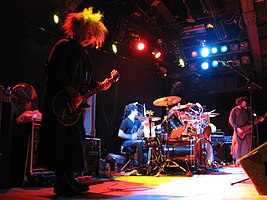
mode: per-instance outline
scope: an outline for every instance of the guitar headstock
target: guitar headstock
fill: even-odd
[[[113,81],[113,82],[117,82],[119,80],[120,76],[120,75],[117,70],[113,69],[111,72],[111,77]]]

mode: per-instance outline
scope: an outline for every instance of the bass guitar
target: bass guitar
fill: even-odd
[[[77,108],[75,108],[72,102],[70,97],[65,90],[62,90],[55,95],[52,103],[53,111],[55,114],[57,119],[62,125],[66,126],[70,126],[75,124],[79,119],[84,108],[88,107],[87,101],[82,102]],[[93,89],[88,91],[88,89],[84,87],[79,87],[77,91],[83,96],[83,98],[87,100],[89,98],[95,94],[99,92],[105,87],[105,83],[102,83]],[[112,70],[110,78],[109,78],[104,82],[107,83],[114,83],[118,81],[120,76],[117,70]]]
[[[252,133],[252,128],[253,128],[252,124],[249,124],[245,125],[236,130],[236,132],[239,138],[242,140],[246,137],[245,136]],[[265,121],[263,120],[267,117],[267,113],[266,112],[265,116],[261,116],[255,119],[254,123],[255,125],[263,121]]]

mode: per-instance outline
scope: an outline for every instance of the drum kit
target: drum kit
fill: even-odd
[[[204,112],[204,108],[198,103],[188,103],[184,105],[180,105],[181,98],[177,96],[168,96],[157,99],[153,103],[154,106],[166,107],[166,115],[159,125],[155,126],[155,122],[159,121],[162,119],[152,115],[146,116],[146,114],[138,117],[141,121],[146,123],[144,127],[148,127],[144,135],[144,139],[146,142],[148,150],[147,174],[159,175],[162,172],[167,168],[177,167],[188,175],[192,174],[191,170],[198,171],[213,168],[213,150],[210,137],[214,128],[210,122],[210,118],[220,115],[214,111]],[[178,161],[185,161],[185,167],[178,164]]]

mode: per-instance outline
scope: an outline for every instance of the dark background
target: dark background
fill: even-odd
[[[120,80],[107,91],[96,94],[96,136],[102,139],[102,149],[108,152],[119,153],[120,146],[117,134],[125,105],[132,102],[138,102],[146,105],[147,110],[153,110],[155,116],[163,117],[165,113],[165,107],[157,107],[153,105],[153,101],[161,97],[173,95],[181,97],[181,104],[199,102],[207,111],[216,110],[220,115],[211,119],[211,123],[227,135],[233,135],[228,122],[229,111],[235,106],[235,99],[240,96],[250,96],[246,79],[230,69],[226,67],[222,69],[212,69],[208,72],[196,71],[189,71],[187,66],[180,69],[177,64],[177,56],[181,55],[185,56],[187,49],[196,45],[200,38],[204,37],[211,43],[247,39],[251,48],[249,54],[251,58],[251,64],[237,68],[237,70],[243,72],[256,83],[260,85],[263,89],[253,88],[251,94],[254,112],[262,116],[267,112],[266,103],[265,58],[266,54],[265,31],[266,16],[262,15],[260,7],[266,9],[263,5],[251,1],[257,17],[256,25],[260,33],[252,38],[247,31],[244,20],[239,19],[242,14],[242,6],[239,1],[187,1],[195,18],[195,24],[206,24],[211,21],[216,23],[223,22],[228,37],[224,39],[213,31],[208,30],[202,35],[196,32],[190,37],[184,35],[183,28],[191,26],[194,30],[194,26],[186,21],[188,11],[183,1],[158,1],[165,4],[164,8],[151,5],[154,1],[58,1],[45,0],[35,1],[30,0],[22,1],[9,0],[1,8],[1,38],[0,83],[5,87],[10,86],[12,87],[21,82],[32,83],[38,94],[41,105],[44,86],[44,76],[43,65],[53,45],[62,35],[60,28],[53,24],[51,19],[52,13],[58,11],[63,17],[71,10],[66,6],[66,2],[78,2],[75,11],[79,11],[84,7],[93,6],[98,9],[104,11],[106,24],[109,30],[105,46],[99,50],[90,50],[94,67],[96,80],[102,80],[110,75],[111,69],[117,69],[121,75]],[[141,35],[148,40],[150,48],[144,53],[136,52],[132,45],[133,35]],[[159,38],[163,39],[164,43],[165,59],[158,63],[151,57],[152,46],[156,46]],[[259,124],[259,139],[260,143],[266,142],[266,122]],[[111,54],[110,46],[113,41],[119,41],[120,51],[117,55]],[[178,81],[182,82],[183,87],[177,91],[173,91],[173,84]],[[232,15],[239,23],[226,23],[222,18],[231,20]],[[165,67],[168,72],[166,77],[162,75],[159,66]],[[260,52],[256,51],[255,40],[260,41],[258,48]],[[223,36],[224,31],[219,26],[218,32]],[[248,7],[249,1],[244,1]]]

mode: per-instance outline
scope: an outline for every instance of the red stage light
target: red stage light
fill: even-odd
[[[137,47],[138,50],[141,51],[145,49],[145,44],[142,42],[138,42]]]
[[[158,53],[155,53],[154,57],[157,59],[161,57],[161,52],[156,52]]]
[[[158,50],[154,50],[152,53],[152,54],[156,60],[157,59],[158,59],[162,57],[162,52]]]

